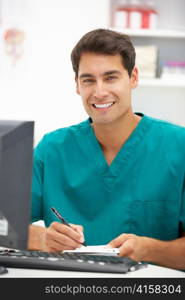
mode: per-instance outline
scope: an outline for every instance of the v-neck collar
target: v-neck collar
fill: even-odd
[[[92,163],[95,164],[97,171],[102,177],[105,184],[107,190],[110,191],[114,185],[116,179],[119,175],[120,171],[123,173],[126,168],[128,162],[134,150],[137,146],[142,140],[144,136],[148,129],[148,127],[151,123],[148,117],[140,113],[135,113],[142,117],[138,124],[126,141],[120,149],[116,156],[109,166],[107,162],[102,149],[96,137],[93,129],[91,125],[91,118],[86,121],[87,122],[86,133],[88,134],[88,138],[86,139],[86,143],[88,143],[88,155],[91,159]]]

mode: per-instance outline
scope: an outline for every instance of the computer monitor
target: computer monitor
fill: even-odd
[[[0,247],[23,249],[27,249],[28,239],[28,228],[30,221],[31,193],[32,169],[33,138],[34,126],[34,121],[16,121],[0,120]]]

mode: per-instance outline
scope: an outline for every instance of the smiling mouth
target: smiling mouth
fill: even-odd
[[[91,105],[95,108],[103,109],[101,108],[108,108],[112,106],[115,102],[109,102],[111,103],[97,104],[93,104]]]

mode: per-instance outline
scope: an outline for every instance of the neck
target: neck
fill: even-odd
[[[117,153],[122,146],[136,127],[141,118],[133,113],[134,112],[129,112],[129,113],[119,120],[110,124],[92,124],[96,137],[98,140],[104,152],[113,152]]]

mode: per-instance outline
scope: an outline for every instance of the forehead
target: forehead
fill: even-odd
[[[119,54],[113,55],[108,55],[93,53],[88,52],[82,54],[80,59],[79,66],[79,70],[78,74],[79,76],[83,74],[84,73],[96,74],[98,73],[102,74],[109,71],[113,69],[121,72],[125,71],[125,68],[123,67],[121,54],[120,56]]]

